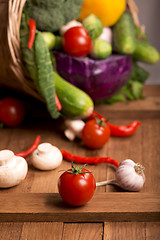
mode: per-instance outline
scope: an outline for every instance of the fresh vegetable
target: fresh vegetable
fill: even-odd
[[[63,35],[64,35],[65,32],[71,28],[77,26],[82,26],[82,23],[78,22],[80,21],[73,20],[64,25],[60,28],[60,34]]]
[[[62,42],[63,48],[66,53],[72,56],[80,57],[88,55],[91,50],[92,46],[92,41],[88,34],[86,29],[85,28],[80,26],[75,26],[77,27],[73,27],[66,31],[64,35],[63,34]]]
[[[36,29],[36,23],[33,19],[29,19],[28,23],[30,30],[30,32],[28,44],[28,48],[31,49],[32,48],[35,37]]]
[[[115,160],[109,157],[85,157],[71,154],[71,153],[67,151],[62,149],[61,152],[62,154],[64,159],[71,162],[72,160],[74,163],[78,163],[95,164],[106,163],[111,164],[117,167],[119,166],[119,163]]]
[[[83,22],[82,22],[84,27],[86,28],[89,35],[93,40],[99,37],[101,34],[103,30],[103,25],[101,21],[98,17],[93,14],[90,15],[83,20]]]
[[[44,0],[32,0],[31,5],[29,2],[26,6],[27,9],[29,13],[30,18],[33,18],[36,22],[37,26],[37,30],[38,29],[42,31],[54,32],[59,30],[61,26],[65,25],[68,22],[72,20],[77,19],[80,13],[81,8],[83,0],[79,0],[75,1],[71,0],[63,1],[65,0],[52,0],[48,1]]]
[[[53,49],[55,45],[56,41],[56,37],[53,33],[49,32],[42,32],[42,35],[47,46],[48,46],[49,50]]]
[[[58,182],[58,188],[60,195],[64,201],[70,205],[75,206],[80,206],[85,204],[92,198],[96,188],[96,183],[93,174],[86,169],[84,168],[86,164],[84,166],[80,167],[74,167],[72,162],[72,168],[66,171],[59,177]]]
[[[133,191],[140,191],[142,188],[144,184],[145,180],[144,169],[140,164],[136,163],[130,159],[125,159],[127,160],[122,161],[116,171],[116,179],[110,180],[105,181],[96,183],[96,186],[101,186],[109,184],[113,184],[118,186],[124,189],[124,190]]]
[[[40,142],[40,136],[38,135],[35,139],[32,145],[26,150],[21,152],[15,153],[16,156],[23,157],[25,158],[31,154],[38,146]]]
[[[57,147],[54,146],[49,143],[43,143],[39,145],[38,146],[34,151],[32,154],[31,162],[34,167],[41,170],[51,170],[55,169],[60,166],[60,165],[62,162],[62,155],[60,151]]]
[[[110,104],[114,103],[118,101],[126,101],[127,99],[132,100],[136,99],[143,98],[143,85],[147,79],[149,75],[149,74],[145,69],[140,66],[135,62],[133,62],[132,74],[129,80],[120,90],[120,91],[109,98],[105,100],[105,103]]]
[[[140,40],[137,39],[136,46],[136,48],[133,54],[133,59],[137,61],[140,61],[152,64],[157,63],[160,59],[160,54],[157,49],[146,41]]]
[[[35,48],[35,57],[37,65],[38,77],[38,83],[41,95],[42,95],[45,100],[49,112],[53,118],[57,118],[61,115],[60,114],[57,108],[56,104],[55,93],[56,95],[55,86],[55,82],[53,73],[53,69],[51,60],[49,50],[45,42],[41,33],[39,32],[38,31],[36,35]]]
[[[110,137],[110,129],[108,125],[103,118],[101,121],[98,117],[97,119],[94,119],[87,121],[82,131],[82,139],[85,145],[90,148],[93,149],[101,148],[109,139]]]
[[[25,117],[25,107],[23,103],[19,100],[15,98],[11,97],[6,97],[0,101],[0,121],[4,124],[9,127],[15,127],[21,124],[23,121]]]
[[[104,116],[103,116],[95,111],[93,111],[91,115],[88,118],[89,121],[94,120],[95,120],[98,116],[99,120],[103,120],[105,123],[106,121],[110,129],[110,132],[111,136],[118,137],[125,137],[133,135],[136,131],[138,127],[142,125],[141,122],[134,120],[136,121],[132,121],[129,125],[114,125],[109,122],[107,122],[107,121]]]
[[[133,54],[136,48],[136,38],[135,27],[131,14],[127,12],[124,12],[118,21],[113,27],[113,48],[116,52],[124,54]]]
[[[79,19],[82,20],[91,14],[95,14],[96,16],[100,18],[104,26],[110,26],[114,25],[125,10],[126,6],[126,1],[124,0],[84,0],[83,3],[81,10],[81,13]]]
[[[132,68],[132,60],[131,56],[113,55],[109,56],[107,59],[101,60],[96,60],[89,58],[80,58],[72,57],[67,54],[57,51],[53,51],[54,56],[56,61],[56,69],[59,74],[69,82],[88,93],[94,101],[105,99],[109,97],[120,90],[125,83],[130,79]]]
[[[65,129],[64,133],[67,138],[71,141],[73,141],[76,137],[81,138],[82,129],[84,128],[85,122],[82,120],[78,119],[76,120],[66,119],[65,122],[65,127],[66,125],[67,129]]]
[[[27,174],[28,170],[28,166],[26,161],[24,158],[15,156],[13,152],[9,150],[5,149],[0,151],[0,188],[7,188],[15,186],[21,183],[25,178]]]
[[[110,56],[112,52],[112,48],[111,44],[104,40],[100,39],[97,38],[94,42],[93,45],[92,49],[90,53],[90,56],[95,59],[105,59],[109,56]]]
[[[78,117],[86,118],[87,117],[92,113],[94,106],[92,99],[84,92],[66,81],[59,76],[56,72],[54,72],[54,76],[56,91],[62,107],[61,113],[66,117],[72,118],[75,117],[80,116]]]
[[[101,34],[98,38],[106,41],[111,44],[112,44],[112,32],[111,28],[107,27],[104,27],[102,33]]]
[[[59,111],[61,111],[62,107],[62,106],[56,93],[55,95],[55,99],[58,112]]]
[[[111,136],[118,137],[125,137],[133,135],[136,131],[138,127],[139,126],[143,125],[138,121],[134,120],[136,121],[132,121],[129,125],[114,125],[110,123],[108,123],[111,133]]]

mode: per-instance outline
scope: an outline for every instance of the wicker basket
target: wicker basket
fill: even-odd
[[[20,45],[20,37],[19,32],[21,20],[22,11],[26,0],[0,0],[0,23],[1,21],[0,28],[0,68],[1,66],[0,75],[0,84],[5,86],[16,90],[22,92],[24,92],[42,101],[43,101],[42,97],[37,92],[32,80],[30,79],[27,71],[25,68],[21,54]],[[138,10],[133,0],[127,0],[127,2],[133,17],[136,24],[139,25],[138,17]]]

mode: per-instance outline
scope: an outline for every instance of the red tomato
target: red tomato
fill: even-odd
[[[92,119],[92,120],[87,121],[82,131],[82,139],[85,145],[90,148],[95,149],[102,147],[108,140],[110,136],[110,129],[107,123],[106,123],[101,120]],[[101,123],[103,122],[103,124]]]
[[[21,123],[24,119],[25,115],[25,110],[23,104],[19,100],[14,98],[8,97],[9,98],[5,98],[0,101],[0,121],[6,125],[7,126],[11,127],[15,127],[21,124]]]
[[[83,205],[89,201],[92,197],[96,188],[96,184],[94,176],[89,171],[84,168],[82,168],[81,173],[75,174],[76,173],[71,173],[73,169],[70,169],[64,172],[60,177],[58,181],[58,189],[61,196],[64,201],[69,204],[73,206],[79,206]],[[75,170],[77,168],[76,166]]]
[[[85,28],[80,26],[75,26],[77,27],[73,27],[66,31],[64,35],[63,34],[62,42],[64,51],[68,54],[72,56],[79,57],[85,56],[89,54],[91,50],[92,46],[92,41],[88,34],[86,29]]]

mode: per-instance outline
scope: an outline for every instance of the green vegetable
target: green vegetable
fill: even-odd
[[[62,114],[63,114],[69,117],[82,116],[82,117],[86,116],[92,112],[93,108],[93,102],[89,96],[85,93],[76,87],[70,84],[66,81],[61,78],[57,73],[53,71],[53,67],[54,61],[53,55],[51,56],[48,48],[44,40],[43,36],[41,32],[37,31],[34,44],[31,50],[29,50],[27,45],[29,36],[28,18],[26,13],[22,13],[22,19],[20,31],[21,41],[20,40],[21,45],[21,49],[25,63],[29,73],[35,84],[37,89],[44,99],[47,105],[48,110],[52,117],[53,118],[57,118],[61,115],[57,110],[55,99],[55,88],[59,99],[62,105]]]
[[[100,39],[96,39],[93,44],[92,51],[91,49],[90,55],[92,58],[99,59],[104,59],[111,55],[112,51],[112,47],[111,44],[104,40]]]
[[[49,49],[50,50],[54,48],[56,42],[56,38],[54,34],[50,32],[42,32],[42,36],[43,36],[45,42]]]
[[[93,40],[99,37],[101,34],[103,30],[103,25],[101,21],[98,17],[93,14],[90,15],[84,19],[82,23],[83,23],[83,25],[87,30],[89,35]]]
[[[60,115],[59,111],[57,109],[55,99],[55,93],[56,93],[55,89],[54,80],[53,69],[49,51],[47,45],[46,45],[41,32],[37,32],[35,42],[35,51],[36,61],[38,72],[38,80],[40,92],[45,100],[46,104],[47,104],[47,108],[53,119],[54,118],[58,118]]]
[[[153,64],[159,61],[160,57],[160,55],[157,49],[151,45],[146,41],[140,40],[137,39],[136,48],[133,54],[133,59],[137,61],[142,61],[148,63]]]
[[[126,54],[133,54],[136,48],[136,37],[135,26],[132,17],[128,12],[124,12],[121,16],[117,23],[113,26],[113,49],[119,53]]]
[[[133,79],[141,83],[144,83],[146,81],[149,76],[149,72],[148,72],[143,68],[139,66],[136,62],[133,62],[133,67],[131,77],[131,79]]]
[[[20,33],[20,45],[24,61],[25,61],[26,65],[26,67],[30,75],[30,76],[34,82],[35,85],[38,91],[39,91],[38,78],[37,65],[36,67],[35,60],[35,56],[34,51],[35,53],[34,47],[35,49],[35,43],[33,43],[33,47],[29,50],[28,48],[29,32],[29,27],[27,23],[28,21],[28,16],[26,11],[23,11],[21,20]]]
[[[41,33],[37,31],[36,34],[34,43],[31,50],[28,49],[29,30],[28,23],[28,16],[25,10],[22,14],[21,24],[20,31],[20,41],[23,58],[26,64],[26,67],[36,87],[39,92],[43,97],[46,102],[48,110],[53,118],[58,118],[60,114],[57,110],[55,99],[55,89],[54,84],[53,69],[49,51],[47,46],[44,41],[43,37]]]
[[[128,99],[131,100],[139,99],[140,98],[144,98],[143,93],[143,85],[144,83],[147,79],[149,75],[149,74],[146,70],[141,67],[135,62],[133,62],[133,67],[131,77],[129,81],[122,87],[120,91],[111,97],[105,100],[105,103],[110,104],[121,101],[124,101]]]
[[[137,26],[135,26],[136,31],[136,35],[137,39],[147,40],[147,34],[146,34]]]
[[[29,15],[29,17],[34,19],[36,21],[37,29],[42,30],[40,31],[54,32],[59,30],[61,26],[65,25],[68,22],[74,19],[77,19],[80,13],[81,8],[83,1],[84,0],[65,0],[67,1],[61,0],[32,0],[32,4],[28,4],[27,8]]]
[[[83,91],[66,81],[62,78],[55,72],[54,71],[54,75],[56,90],[57,94],[62,106],[62,111],[61,111],[66,117],[70,117],[70,118],[78,116],[85,117],[89,116],[92,113],[93,109],[93,102],[91,98]]]

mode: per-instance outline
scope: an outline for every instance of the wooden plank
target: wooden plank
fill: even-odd
[[[18,239],[21,240],[27,240],[25,239],[32,240],[61,240],[62,238],[63,227],[63,223],[54,223],[50,222],[48,223],[44,222],[40,223],[35,223],[31,222],[33,223],[24,223],[23,226],[21,236],[22,237]]]
[[[156,221],[160,220],[160,194],[156,193],[151,194],[149,193],[129,193],[99,193],[95,194],[92,200],[87,204],[83,206],[79,207],[71,207],[64,203],[60,198],[59,194],[40,194],[38,193],[34,194],[30,193],[26,194],[10,194],[10,196],[7,194],[2,194],[0,197],[0,222],[14,221],[12,222],[21,221],[52,221],[57,222],[61,221],[68,222],[92,222],[115,221],[135,221],[139,222],[146,221]]]
[[[145,100],[143,99],[136,100],[134,101],[118,102],[114,104],[108,105],[104,104],[98,105],[95,106],[96,111],[103,115],[107,118],[111,120],[111,119],[115,119],[120,118],[127,119],[134,118],[132,119],[138,118],[142,119],[151,118],[159,118],[160,116],[160,93],[159,91],[159,96],[148,96]]]
[[[21,233],[22,231],[23,223],[0,223],[0,239],[3,240],[16,240],[20,239]]]
[[[150,222],[146,223],[146,240],[159,240],[160,238],[160,222],[158,223],[148,223]]]
[[[108,223],[110,222],[105,222],[104,225],[104,236],[103,240],[128,240],[132,239],[135,240],[146,240],[145,235],[145,223],[127,222],[116,222]]]
[[[103,224],[101,223],[66,223],[64,225],[62,240],[86,240],[90,239],[95,240],[102,240],[103,234]]]

